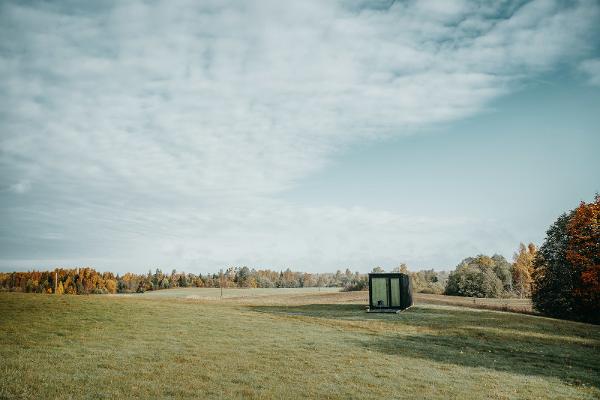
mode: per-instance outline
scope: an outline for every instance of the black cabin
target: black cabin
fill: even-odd
[[[405,309],[413,305],[412,292],[412,287],[410,275],[402,273],[369,273],[369,312],[392,312]]]

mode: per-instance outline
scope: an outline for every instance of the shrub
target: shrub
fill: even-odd
[[[343,287],[342,291],[346,292],[353,291],[359,291],[368,290],[368,279],[366,276],[359,279],[354,279]]]
[[[451,272],[445,290],[445,294],[452,295],[474,297],[499,297],[503,295],[505,291],[510,289],[510,265],[502,256],[496,255],[490,257],[482,255],[473,258],[471,257],[464,259],[457,267],[455,271]]]

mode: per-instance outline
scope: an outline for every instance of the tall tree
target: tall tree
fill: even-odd
[[[600,195],[597,195],[594,202],[587,204],[583,202],[574,210],[567,226],[569,240],[566,251],[566,259],[573,267],[579,279],[575,281],[573,293],[575,312],[588,320],[600,322]]]
[[[532,290],[532,300],[535,308],[545,314],[561,318],[567,318],[600,323],[600,196],[596,196],[595,202],[588,204],[582,202],[578,208],[567,214],[560,216],[547,232],[546,238],[535,257]]]
[[[537,250],[535,245],[532,243],[526,246],[522,243],[520,243],[518,252],[514,254],[513,258],[512,271],[513,288],[514,292],[522,298],[525,297],[530,297],[531,293],[531,286],[533,270],[533,264]]]
[[[58,285],[57,286],[56,294],[60,295],[64,294],[64,289],[62,281],[59,281]]]

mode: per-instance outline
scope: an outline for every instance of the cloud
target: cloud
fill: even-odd
[[[587,75],[588,79],[588,83],[593,86],[600,86],[600,59],[589,59],[583,61],[579,66],[580,71]]]
[[[2,213],[10,219],[12,229],[22,231],[46,224],[50,233],[63,231],[94,243],[107,232],[117,231],[122,243],[145,243],[137,234],[158,242],[171,235],[204,251],[237,243],[278,217],[264,211],[275,195],[327,165],[333,156],[352,143],[418,133],[422,128],[463,118],[484,110],[491,101],[511,91],[529,77],[551,70],[566,59],[578,59],[590,51],[586,40],[596,28],[600,8],[596,2],[538,2],[489,5],[467,2],[248,2],[131,2],[109,4],[34,3],[4,2],[0,8],[0,152],[0,187],[14,187],[14,182],[29,182],[41,196],[16,204],[2,197]],[[307,247],[304,252],[272,259],[275,264],[304,259],[307,266],[315,253]],[[309,229],[288,238],[287,249],[291,252],[296,239],[325,228],[315,222]],[[299,223],[307,210],[276,203]],[[378,213],[362,210],[368,230],[380,225]],[[280,234],[276,229],[265,230],[257,240],[274,240]],[[256,212],[263,217],[248,225],[239,216]],[[215,255],[214,262],[230,262],[225,250]],[[233,226],[229,214],[221,209],[238,209]],[[65,253],[86,244],[65,244]],[[218,241],[204,231],[224,232]],[[399,240],[399,232],[388,232],[388,240]],[[41,214],[36,223],[27,218],[32,214]],[[385,252],[391,257],[398,252],[389,247]]]
[[[214,271],[226,265],[248,265],[258,267],[283,268],[287,267],[311,271],[333,270],[348,267],[365,270],[379,264],[389,268],[406,261],[412,265],[443,267],[451,265],[466,254],[478,253],[489,247],[510,251],[518,239],[506,234],[497,235],[501,225],[497,221],[463,218],[418,217],[389,211],[374,210],[362,207],[301,207],[271,200],[262,205],[214,206],[202,211],[196,207],[173,210],[163,207],[124,210],[113,216],[101,205],[88,205],[84,207],[61,206],[51,215],[40,211],[30,216],[40,232],[20,240],[30,244],[42,242],[54,249],[53,259],[79,264],[101,263],[101,267],[123,271],[134,267],[141,272],[152,266],[175,267],[190,271]],[[39,265],[48,265],[49,259],[43,257],[44,253],[29,252],[26,260],[14,259],[9,249],[2,253],[8,258],[1,265],[10,266],[32,263]],[[77,221],[86,221],[82,227]]]
[[[23,194],[28,192],[31,188],[31,183],[28,181],[21,181],[16,183],[9,186],[8,189],[11,192],[18,194]]]

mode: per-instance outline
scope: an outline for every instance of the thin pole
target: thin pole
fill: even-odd
[[[223,295],[223,285],[224,277],[222,269],[220,272],[219,287],[220,285],[220,295],[222,301]]]
[[[54,284],[55,288],[54,293],[57,294],[57,273],[55,270],[55,286]]]

